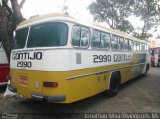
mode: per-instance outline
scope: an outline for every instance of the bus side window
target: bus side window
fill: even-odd
[[[75,26],[73,27],[72,38],[72,45],[75,46],[80,46],[80,41],[81,27],[79,26]]]
[[[143,43],[142,46],[141,51],[144,52],[145,50],[145,45]]]
[[[137,46],[136,49],[137,53],[140,49],[140,45],[137,41],[136,46]]]
[[[119,50],[123,51],[124,49],[124,39],[125,38],[119,37],[119,42],[118,47],[119,45]]]
[[[90,33],[89,29],[87,28],[82,28],[81,31],[81,41],[80,39],[82,48],[83,46],[86,47],[87,47],[89,43]]]
[[[132,45],[133,45],[131,40],[127,40],[129,41],[128,44],[129,42],[128,46],[128,50],[131,51],[132,51]]]
[[[114,35],[112,35],[111,44],[111,49],[113,50],[117,50],[118,48],[118,37]]]
[[[91,44],[93,48],[100,48],[100,32],[95,30],[93,30],[92,35],[93,33],[92,38],[92,43]]]
[[[110,35],[107,33],[101,33],[101,39],[100,48],[104,48],[109,49],[110,47]]]
[[[142,49],[142,44],[140,42],[139,46],[139,50],[141,53]]]
[[[125,45],[124,43],[125,49],[125,51],[128,51],[129,44],[127,39],[125,39]]]
[[[89,43],[90,33],[89,29],[87,28],[82,27],[78,26],[74,26],[73,28],[72,37],[72,45],[76,47],[87,47]]]
[[[148,49],[148,45],[145,45],[145,50],[147,53]]]

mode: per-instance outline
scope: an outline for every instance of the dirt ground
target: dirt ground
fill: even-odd
[[[2,93],[4,92],[4,88],[0,90],[0,118],[5,119],[7,119],[4,117],[10,117],[16,119],[50,119],[54,119],[61,118],[66,119],[87,118],[91,118],[91,116],[86,116],[86,114],[90,113],[95,114],[99,113],[103,114],[119,114],[130,113],[157,114],[151,118],[159,119],[160,117],[160,67],[153,67],[155,68],[151,68],[148,75],[144,77],[139,77],[124,84],[121,88],[117,96],[111,98],[107,97],[105,97],[102,93],[84,100],[79,101],[71,104],[54,104],[34,101],[26,99],[23,99],[18,96],[11,97],[7,97],[3,98]],[[117,118],[118,119],[118,115]]]

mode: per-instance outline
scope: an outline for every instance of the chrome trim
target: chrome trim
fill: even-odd
[[[32,97],[43,99],[43,97],[39,95],[32,94]]]
[[[90,73],[76,76],[74,76],[66,78],[66,80],[71,80],[77,78],[83,77],[96,74],[97,75],[99,75],[110,71],[114,71],[117,70],[131,67],[139,65],[145,65],[147,63],[139,63],[141,64],[136,64],[123,67],[110,70],[105,70],[103,71]]]

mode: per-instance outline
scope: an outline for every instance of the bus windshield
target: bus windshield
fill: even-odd
[[[31,26],[28,35],[28,31],[29,27],[21,29],[16,31],[15,42],[13,50],[14,49],[20,49],[25,47],[26,41],[27,39],[27,48],[42,47],[62,46],[65,46],[67,43],[68,30],[68,26],[66,24],[57,22],[48,22],[50,23],[45,23],[37,25]],[[28,41],[27,38],[27,34],[28,36]]]
[[[28,29],[30,28],[22,28],[24,29],[17,30],[16,33],[15,40],[14,49],[18,49],[23,48],[25,47],[27,35],[28,33]]]
[[[50,22],[52,23],[45,23],[37,25],[31,27],[28,39],[27,47],[29,48],[38,47],[44,47],[59,46],[63,46],[67,44],[68,28],[66,24],[62,23],[54,22]]]

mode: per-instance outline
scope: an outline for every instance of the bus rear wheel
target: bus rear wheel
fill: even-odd
[[[110,82],[109,89],[107,92],[107,94],[109,97],[113,97],[114,96],[118,93],[120,86],[121,81],[120,78],[119,74],[117,72],[113,72],[111,76]]]

